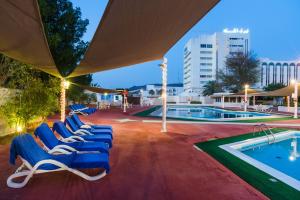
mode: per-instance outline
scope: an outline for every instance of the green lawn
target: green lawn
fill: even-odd
[[[283,200],[288,199],[300,199],[300,192],[284,183],[278,180],[275,182],[270,181],[270,179],[275,177],[273,177],[238,158],[224,150],[219,147],[221,145],[235,142],[248,139],[253,138],[253,133],[250,133],[242,135],[208,141],[194,144],[199,148],[213,157],[225,166],[254,187],[270,198],[273,199]],[[272,129],[273,132],[276,133],[287,130],[285,129]]]

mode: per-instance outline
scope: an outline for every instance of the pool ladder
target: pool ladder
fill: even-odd
[[[275,137],[271,129],[265,124],[257,124],[259,125],[254,125],[253,133],[253,137],[257,131],[260,136],[261,133],[265,133],[264,134],[267,138],[268,139],[268,143],[270,144],[275,142]]]

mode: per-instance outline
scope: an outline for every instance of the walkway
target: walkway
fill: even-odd
[[[224,200],[229,199],[267,199],[263,195],[206,154],[197,150],[193,146],[193,142],[204,141],[213,138],[218,138],[241,134],[252,131],[252,126],[238,125],[180,124],[169,124],[169,133],[165,134],[160,132],[160,123],[143,123],[140,118],[130,116],[122,113],[118,110],[102,111],[81,119],[91,122],[112,124],[114,129],[114,145],[111,151],[111,173],[103,179],[95,182],[88,182],[70,173],[60,172],[38,175],[33,178],[24,189],[11,189],[6,186],[6,178],[16,169],[8,164],[9,146],[0,146],[0,167],[1,171],[0,180],[0,199],[78,199],[153,199],[157,200],[180,199],[220,199]],[[125,118],[132,120],[116,121]]]

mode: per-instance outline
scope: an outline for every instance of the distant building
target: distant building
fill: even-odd
[[[226,70],[225,65],[226,57],[233,55],[239,52],[244,52],[246,55],[250,50],[250,34],[248,29],[235,29],[230,30],[226,29],[219,33],[215,33],[211,35],[200,35],[199,37],[190,39],[187,43],[184,48],[184,58],[183,81],[184,89],[185,93],[196,93],[202,95],[203,87],[206,83],[210,81],[217,80],[217,75],[219,70]]]
[[[281,84],[289,85],[291,80],[294,79],[299,81],[300,79],[300,61],[278,61],[267,59],[261,59],[260,64],[260,86],[263,87],[273,83],[283,83]]]
[[[139,86],[134,86],[128,89],[131,94],[136,94],[134,95],[139,96],[142,89],[143,96],[146,97],[160,97],[161,95],[162,84],[147,84],[149,85]],[[181,83],[177,83],[173,84],[168,84],[167,87],[167,95],[170,96],[177,96],[181,93],[183,92],[183,84]]]

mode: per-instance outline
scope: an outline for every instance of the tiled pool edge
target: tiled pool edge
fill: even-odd
[[[241,135],[223,138],[211,141],[207,141],[196,143],[194,145],[196,149],[206,153],[227,168],[246,182],[271,199],[276,199],[280,200],[287,199],[299,199],[300,195],[299,191],[288,185],[279,180],[276,182],[271,182],[272,176],[258,169],[244,161],[224,150],[219,147],[220,145],[227,144],[257,137],[258,136],[253,136],[252,132]],[[272,129],[274,133],[282,132],[288,129]]]
[[[240,151],[236,150],[238,149],[233,146],[236,146],[242,143],[249,142],[247,143],[251,142],[249,140],[247,141],[241,141],[227,144],[221,145],[219,147],[235,156],[253,166],[274,177],[274,178],[279,180],[300,191],[300,181],[297,180],[267,165],[248,156]],[[278,138],[278,134],[283,135],[291,135],[295,133],[295,131],[286,131],[279,133],[275,134],[275,138],[277,134]],[[263,136],[251,139],[254,143],[255,140],[266,140],[268,139],[264,136]]]

